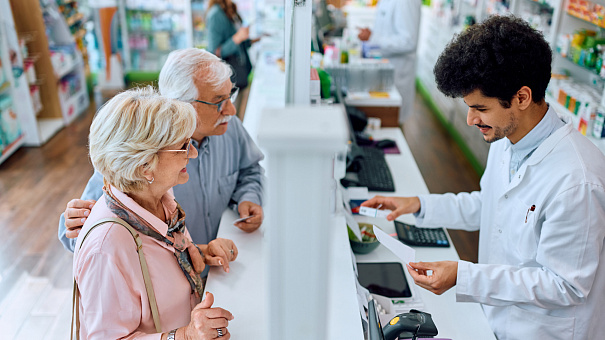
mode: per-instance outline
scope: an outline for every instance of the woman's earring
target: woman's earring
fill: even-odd
[[[151,184],[154,182],[155,178],[153,176],[151,180],[147,180],[148,183]]]

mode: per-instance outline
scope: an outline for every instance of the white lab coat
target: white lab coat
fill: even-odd
[[[443,226],[456,229],[476,230],[480,228],[479,265],[459,260],[456,290],[457,301],[481,303],[491,326],[499,340],[520,339],[602,339],[605,333],[605,157],[595,146],[568,123],[548,137],[522,166],[509,184],[509,163],[511,156],[504,140],[493,143],[490,149],[486,170],[481,180],[481,191],[461,194],[429,195],[424,197],[424,218],[416,222],[425,226]]]
[[[402,106],[400,110],[399,120],[401,124],[413,111],[415,94],[416,52],[421,12],[421,0],[380,0],[377,5],[375,21],[370,39],[370,43],[379,47],[382,56],[389,59],[395,69],[395,85],[402,98]]]

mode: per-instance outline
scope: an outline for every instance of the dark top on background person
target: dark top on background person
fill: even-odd
[[[232,66],[234,70],[234,74],[231,79],[235,85],[241,88],[245,88],[248,84],[248,77],[252,67],[248,53],[248,48],[259,39],[249,40],[250,27],[244,25],[241,17],[237,11],[237,6],[230,0],[210,0],[208,6],[208,11],[206,17],[206,23],[208,39],[208,50],[224,60]]]

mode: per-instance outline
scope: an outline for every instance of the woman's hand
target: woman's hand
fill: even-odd
[[[419,211],[421,206],[420,201],[418,197],[390,197],[376,196],[369,200],[362,203],[361,206],[376,208],[388,209],[393,211],[387,216],[387,221],[392,221],[398,217],[403,214],[415,213]]]
[[[242,27],[232,36],[232,41],[233,39],[234,43],[238,45],[249,38],[249,27]]]
[[[217,238],[209,243],[208,245],[199,245],[205,257],[206,264],[213,266],[223,266],[224,272],[229,272],[229,262],[233,261],[237,258],[238,252],[237,248],[232,240],[227,239]]]
[[[228,311],[222,308],[211,308],[214,301],[213,294],[206,292],[206,296],[204,300],[197,305],[191,312],[191,320],[188,326],[182,328],[177,331],[177,339],[192,340],[197,340],[216,339],[221,333],[220,340],[226,340],[230,339],[230,334],[227,328],[230,320],[233,320],[233,315]]]

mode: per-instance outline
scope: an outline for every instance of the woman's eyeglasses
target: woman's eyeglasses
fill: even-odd
[[[180,149],[176,150],[158,150],[158,152],[186,152],[186,155],[188,159],[189,153],[190,148],[191,150],[192,144],[192,138],[188,138],[184,144]]]
[[[217,108],[217,112],[222,112],[227,101],[229,98],[231,102],[234,103],[236,99],[239,92],[239,88],[235,87],[231,90],[229,97],[217,103],[212,103],[194,99],[193,101],[209,105],[216,106]]]

